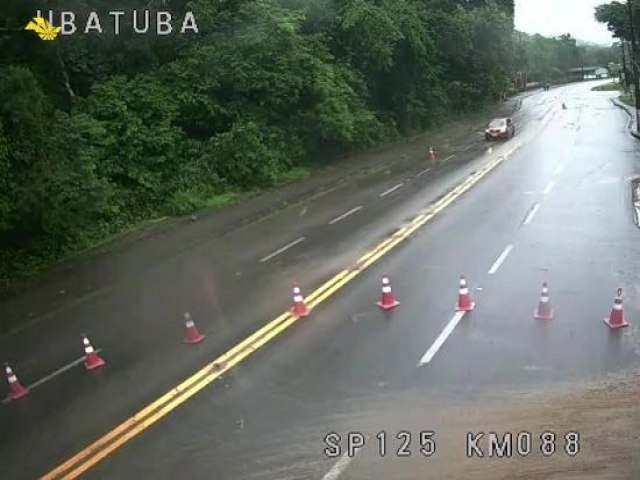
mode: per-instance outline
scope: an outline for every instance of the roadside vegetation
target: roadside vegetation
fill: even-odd
[[[609,83],[595,87],[590,90],[595,91],[617,91],[622,94],[618,97],[620,101],[632,107],[635,107],[635,101],[633,92],[627,91],[625,93],[626,84],[618,81],[613,82]]]
[[[625,94],[620,97],[620,101],[621,101],[629,106],[634,107],[635,107],[635,98],[632,92],[627,94]]]
[[[516,31],[513,38],[513,44],[516,70],[525,73],[527,82],[547,82],[560,83],[581,80],[581,72],[572,73],[568,71],[574,68],[601,66],[606,67],[611,63],[619,63],[619,52],[614,48],[580,43],[568,33],[554,38],[545,37],[540,35],[531,35]]]
[[[614,82],[606,83],[606,84],[594,87],[590,90],[595,91],[619,91],[623,89],[625,85],[617,81],[612,81]]]
[[[46,7],[58,12],[72,7],[78,18],[85,18],[89,10],[103,12],[149,8],[170,10],[180,19],[186,10],[193,11],[199,27],[198,35],[135,35],[124,19],[121,34],[86,35],[81,32],[46,43],[22,28],[42,4],[32,0],[5,0],[4,27],[18,32],[0,34],[0,286],[45,267],[60,259],[148,221],[235,202],[243,192],[260,189],[309,175],[315,167],[344,155],[437,126],[468,112],[477,112],[513,89],[515,71],[527,70],[530,82],[564,80],[564,71],[591,57],[593,62],[612,56],[610,49],[578,47],[571,36],[550,39],[513,32],[514,0],[222,0],[108,1],[104,0],[48,1]]]
[[[619,88],[625,92],[620,98],[626,104],[635,107],[635,96],[640,96],[640,77],[637,66],[640,59],[640,53],[638,49],[638,37],[640,30],[640,0],[628,0],[623,2],[615,1],[604,3],[596,7],[595,14],[597,21],[606,25],[608,29],[618,41],[616,48],[620,50],[622,58],[623,88]]]

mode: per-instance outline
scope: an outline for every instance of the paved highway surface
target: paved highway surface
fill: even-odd
[[[567,86],[523,98],[516,119],[519,134],[512,140],[487,146],[478,131],[454,138],[442,153],[438,167],[409,159],[338,185],[331,192],[285,208],[263,220],[179,247],[163,261],[62,301],[47,310],[34,302],[32,326],[0,338],[0,351],[27,385],[46,378],[21,400],[0,405],[2,478],[36,478],[49,472],[291,306],[291,282],[300,283],[313,309],[309,317],[296,321],[281,315],[259,349],[257,343],[222,357],[215,367],[207,367],[190,385],[203,385],[192,396],[176,391],[144,422],[132,420],[94,450],[65,465],[54,478],[76,478],[123,478],[326,479],[371,478],[366,456],[329,458],[325,453],[324,435],[359,430],[370,438],[385,427],[390,436],[405,428],[415,433],[437,422],[435,417],[410,418],[407,425],[389,425],[385,418],[409,408],[415,401],[462,402],[516,386],[539,391],[556,382],[598,377],[636,367],[640,362],[637,321],[640,317],[638,228],[633,223],[630,182],[640,169],[636,164],[640,149],[624,128],[627,116],[610,102],[611,92],[592,92],[593,83]],[[54,371],[82,356],[79,334],[86,331],[107,362],[104,368],[89,373],[80,365],[58,374]],[[629,328],[611,332],[601,320],[610,313],[617,287],[624,288]],[[189,311],[208,338],[198,346],[181,345],[183,311]],[[388,274],[401,306],[383,314],[377,306],[383,274]],[[460,275],[466,275],[476,310],[459,316],[454,313]],[[533,320],[543,281],[548,281],[555,319],[544,322]],[[23,296],[21,307],[13,306],[10,314],[18,316],[29,302]],[[324,291],[313,291],[329,279],[334,279]]]

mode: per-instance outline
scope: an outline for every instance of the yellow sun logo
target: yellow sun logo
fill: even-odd
[[[34,17],[27,25],[24,30],[30,30],[35,32],[42,40],[49,41],[53,40],[57,37],[61,30],[61,27],[56,27],[45,19],[41,17]]]

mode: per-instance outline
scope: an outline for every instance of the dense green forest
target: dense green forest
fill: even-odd
[[[165,215],[180,215],[224,200],[229,194],[273,185],[301,166],[315,165],[332,158],[438,125],[464,112],[477,111],[513,89],[514,72],[527,69],[531,80],[559,80],[565,69],[585,63],[587,54],[605,56],[587,60],[599,64],[611,51],[577,47],[573,38],[550,39],[514,33],[512,0],[52,0],[4,0],[0,20],[0,279],[5,282],[143,221]],[[143,9],[170,10],[180,22],[186,11],[193,11],[200,32],[163,36],[133,33],[130,15],[124,15],[119,36],[108,21],[103,34],[82,34],[84,18],[91,9],[100,12],[100,19],[110,19],[106,11]],[[46,42],[23,28],[43,3],[53,11],[72,10],[79,19],[79,32]]]
[[[567,70],[573,68],[603,66],[620,62],[620,52],[615,48],[590,45],[580,45],[577,40],[568,34],[553,38],[544,37],[540,35],[531,35],[515,31],[514,36],[514,61],[518,70],[525,72],[529,82],[543,82],[548,81],[559,82],[571,79],[571,75],[567,75]]]

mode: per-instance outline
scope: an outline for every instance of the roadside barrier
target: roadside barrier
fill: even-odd
[[[386,274],[382,279],[382,294],[381,301],[377,302],[377,304],[381,309],[385,310],[389,310],[395,308],[401,303],[396,299],[391,287],[390,280]]]
[[[5,369],[10,391],[10,397],[13,401],[21,398],[25,396],[29,393],[29,390],[22,385],[19,381],[17,377],[8,363],[5,365]]]
[[[456,307],[456,311],[470,311],[474,310],[475,306],[475,302],[472,301],[469,290],[467,286],[466,280],[464,276],[461,276],[460,279],[459,289],[458,302]]]
[[[91,344],[87,336],[83,333],[82,338],[84,347],[85,357],[85,366],[88,370],[92,370],[101,367],[106,364],[105,360],[98,355]]]
[[[301,318],[309,316],[310,312],[305,302],[304,297],[299,287],[296,284],[293,288],[293,306],[291,310],[294,315],[298,318]]]
[[[553,319],[553,310],[550,302],[548,286],[547,282],[544,282],[542,286],[541,294],[538,306],[534,314],[534,318],[540,320],[549,320]]]
[[[194,321],[191,316],[187,311],[184,315],[185,321],[186,334],[183,342],[187,344],[197,344],[203,341],[205,337],[197,328]]]
[[[618,288],[613,307],[609,317],[604,319],[604,321],[610,328],[614,329],[621,328],[629,326],[624,316],[623,307],[623,295],[622,288]]]

